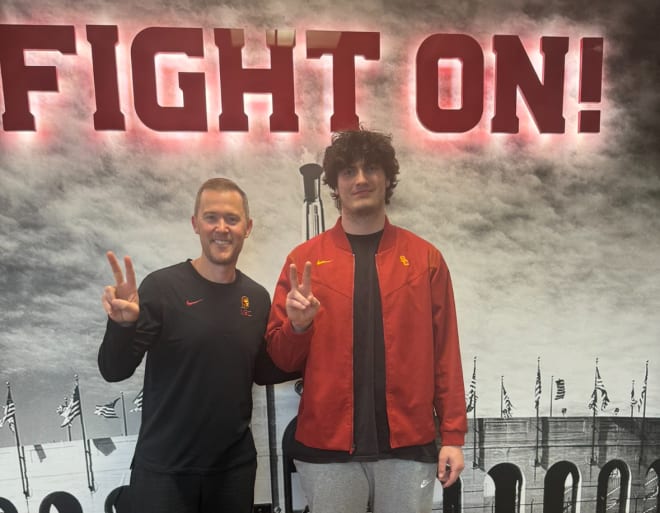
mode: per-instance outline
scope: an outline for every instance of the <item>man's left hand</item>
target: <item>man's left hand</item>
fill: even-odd
[[[464,468],[464,460],[462,448],[457,446],[442,446],[439,452],[438,459],[438,468],[437,477],[442,484],[443,488],[447,488],[454,484]]]

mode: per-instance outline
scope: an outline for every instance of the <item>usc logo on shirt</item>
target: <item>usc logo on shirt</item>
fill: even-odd
[[[252,316],[252,312],[250,309],[250,301],[248,297],[246,296],[242,296],[241,299],[241,315],[246,317],[250,317]]]

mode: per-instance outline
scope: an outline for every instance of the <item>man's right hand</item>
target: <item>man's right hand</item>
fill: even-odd
[[[311,262],[306,262],[303,272],[302,283],[298,282],[298,272],[295,264],[290,264],[290,285],[291,289],[287,295],[285,304],[287,315],[295,332],[304,332],[311,324],[320,307],[320,301],[313,295],[311,285],[311,274],[312,266]]]
[[[129,325],[137,321],[139,314],[139,301],[134,270],[131,258],[125,255],[124,260],[126,272],[126,280],[117,258],[112,251],[108,251],[106,255],[112,271],[115,281],[115,286],[105,286],[102,298],[102,303],[105,310],[110,319],[124,326]]]

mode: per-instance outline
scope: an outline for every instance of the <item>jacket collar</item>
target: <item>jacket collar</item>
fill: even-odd
[[[351,253],[351,247],[345,232],[341,224],[342,218],[340,216],[335,224],[328,232],[334,244],[340,249]],[[383,234],[378,248],[378,252],[384,251],[393,247],[396,239],[396,227],[390,223],[388,218],[386,215]]]

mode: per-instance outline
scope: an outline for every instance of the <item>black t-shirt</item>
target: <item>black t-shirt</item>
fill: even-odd
[[[290,449],[291,456],[302,461],[318,462],[372,461],[389,458],[398,458],[432,463],[437,461],[437,447],[434,442],[430,444],[392,449],[389,442],[389,430],[387,418],[385,392],[385,351],[380,293],[375,257],[383,231],[367,235],[355,235],[347,234],[354,256],[353,339],[354,407],[354,448],[352,453],[311,448],[295,441]]]
[[[264,288],[237,270],[235,282],[228,284],[210,282],[197,273],[189,260],[157,271],[147,276],[139,287],[140,315],[135,326],[123,327],[109,320],[104,338],[99,351],[99,367],[103,376],[110,381],[120,381],[131,376],[146,354],[142,420],[133,462],[134,466],[157,472],[180,473],[207,473],[220,471],[256,459],[256,451],[249,427],[252,411],[252,384],[255,379],[260,383],[284,381],[292,378],[278,370],[267,357],[263,338],[270,307],[270,297]]]

